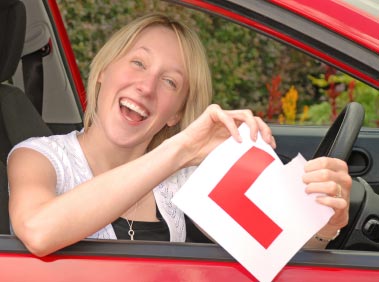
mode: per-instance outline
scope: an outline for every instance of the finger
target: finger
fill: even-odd
[[[327,195],[331,197],[341,198],[348,197],[349,193],[347,189],[343,189],[341,185],[333,181],[328,181],[330,182],[314,182],[309,184],[306,188],[305,192],[308,194],[315,193],[319,193]]]
[[[272,131],[270,127],[259,117],[255,117],[256,121],[258,125],[259,130],[262,136],[266,143],[270,144],[274,149],[276,148],[276,144],[273,134],[272,136]]]
[[[333,181],[338,179],[338,172],[333,171],[328,169],[320,169],[312,171],[306,172],[305,172],[303,176],[303,181],[307,184],[314,182],[322,182]]]
[[[210,115],[214,122],[221,122],[227,129],[230,133],[233,138],[238,142],[242,142],[242,138],[238,130],[237,124],[236,123],[232,115],[231,115],[226,111],[222,110],[218,105],[213,105]]]
[[[348,201],[344,199],[340,198],[336,198],[327,196],[318,196],[315,201],[319,203],[320,204],[331,208],[334,210],[334,214],[330,219],[328,223],[332,225],[337,226],[341,228],[347,225],[349,217],[348,210]]]
[[[331,195],[336,195],[336,192],[338,192],[338,186],[340,185],[342,190],[342,194],[349,196],[352,183],[352,179],[348,173],[341,171],[335,171],[327,169],[321,169],[319,170],[313,171],[305,173],[302,177],[303,182],[308,185],[307,189],[311,192],[317,192],[334,193]]]
[[[273,135],[272,134],[272,139],[271,143],[273,148],[276,149],[277,146],[276,141]]]
[[[306,163],[304,168],[306,172],[313,171],[321,169],[328,169],[336,171],[342,170],[340,171],[348,171],[348,168],[346,162],[336,158],[324,157],[320,157],[315,159],[311,160]]]
[[[245,122],[248,126],[250,130],[250,134],[252,141],[256,141],[259,128],[258,124],[255,117],[254,117],[252,112],[249,110],[235,110],[231,111],[225,111],[235,120],[241,122]]]
[[[274,137],[272,136],[272,132],[270,127],[259,117],[254,116],[252,112],[249,110],[236,110],[234,111],[228,111],[228,112],[234,119],[245,122],[249,127],[250,129],[250,135],[252,140],[256,142],[258,131],[259,131],[264,141],[269,144],[274,148],[276,148],[276,143]]]
[[[326,196],[318,196],[316,199],[317,202],[321,204],[329,207],[334,209],[336,213],[337,212],[345,212],[345,210],[348,206],[348,204],[346,200],[342,198],[338,198]]]

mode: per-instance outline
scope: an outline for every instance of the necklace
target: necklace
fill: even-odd
[[[134,218],[130,223],[126,216],[125,218],[129,226],[129,228],[128,235],[130,236],[130,240],[134,240],[135,231],[133,229]],[[133,212],[134,216],[137,210],[138,204],[138,201],[135,205],[134,214]]]

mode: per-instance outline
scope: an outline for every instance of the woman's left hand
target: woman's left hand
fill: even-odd
[[[336,234],[338,230],[347,225],[349,217],[349,213],[350,191],[352,183],[352,179],[348,173],[347,163],[339,159],[326,157],[321,157],[319,158],[308,161],[305,166],[305,173],[303,177],[304,184],[307,184],[306,193],[319,193],[323,194],[317,197],[317,201],[321,204],[328,206],[334,209],[335,213],[330,219],[328,223],[317,233],[324,238],[332,238]]]

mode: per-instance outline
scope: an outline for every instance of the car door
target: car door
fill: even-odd
[[[377,111],[379,80],[379,42],[375,32],[378,28],[377,14],[378,6],[374,1],[350,1],[346,0],[309,2],[304,0],[289,1],[285,0],[259,1],[234,1],[189,1],[155,2],[137,1],[132,14],[128,5],[122,8],[125,12],[120,16],[117,9],[109,9],[92,4],[86,13],[77,2],[77,11],[66,17],[67,30],[72,39],[72,44],[80,58],[85,58],[87,50],[83,46],[82,38],[92,38],[95,42],[90,48],[99,47],[109,32],[133,18],[135,13],[145,13],[156,11],[175,14],[196,28],[206,47],[213,75],[214,89],[214,102],[221,104],[225,108],[251,108],[254,113],[262,117],[271,126],[278,145],[276,151],[283,161],[287,162],[300,153],[307,159],[311,159],[332,122],[348,102],[357,101],[365,107],[366,115],[364,124],[353,147],[348,163],[350,174],[354,177],[364,179],[376,193],[379,189],[378,158],[379,151],[377,147],[378,129]],[[88,27],[95,24],[97,17],[101,23],[98,27],[93,26],[85,32],[74,30],[76,17],[83,14],[82,25]],[[91,37],[92,33],[99,30],[103,38]],[[70,6],[62,2],[60,9]],[[105,18],[108,25],[100,25]],[[81,69],[85,76],[85,63]],[[295,105],[295,110],[285,109]],[[67,52],[68,63],[71,58]],[[296,95],[297,103],[293,102]]]
[[[168,1],[170,7],[174,5],[173,11],[189,11],[188,22],[195,25],[197,19],[209,33],[199,32],[204,40],[209,56],[215,83],[215,101],[227,107],[249,107],[270,124],[278,144],[277,152],[285,163],[299,152],[310,159],[331,123],[319,125],[315,122],[302,122],[300,114],[293,124],[289,113],[275,112],[275,104],[270,102],[270,97],[275,96],[279,101],[289,93],[288,98],[296,92],[290,91],[293,83],[299,95],[308,93],[314,87],[322,89],[320,76],[314,75],[314,81],[304,86],[310,62],[304,55],[316,59],[315,66],[325,67],[333,72],[337,69],[363,81],[376,96],[379,76],[378,52],[330,29],[328,25],[307,17],[300,16],[299,7],[305,9],[305,1],[195,1],[186,0],[182,1]],[[108,280],[121,281],[126,277],[149,281],[153,280],[254,281],[253,277],[218,245],[193,243],[177,244],[149,242],[99,241],[84,240],[43,259],[38,259],[30,255],[22,244],[14,236],[0,236],[0,260],[3,267],[0,276],[4,280],[25,281],[25,276],[40,281],[90,279],[94,281]],[[24,0],[29,16],[29,40],[25,48],[25,56],[38,50],[42,53],[43,73],[42,116],[47,124],[57,133],[81,128],[83,111],[85,107],[84,84],[81,77],[72,48],[72,44],[79,44],[74,48],[77,53],[86,43],[86,37],[78,31],[76,41],[71,37],[75,35],[72,23],[62,22],[61,14],[66,14],[58,5],[64,5],[65,1],[43,0]],[[326,250],[322,251],[300,251],[276,278],[276,281],[318,281],[322,280],[345,281],[353,279],[377,280],[378,258],[377,252],[359,252],[347,250]],[[376,147],[378,133],[375,127],[364,127],[359,135],[348,163],[352,175],[363,177],[377,190],[379,185],[377,169],[378,151]],[[301,58],[304,80],[284,80],[284,74],[290,70],[296,72],[299,64],[292,68],[285,68],[295,64],[285,58],[277,63],[272,56],[262,65],[254,65],[263,75],[259,77],[249,70],[246,61],[262,61],[263,50],[269,50],[277,54],[288,52],[296,59]],[[142,6],[144,12],[160,9],[165,13],[170,8],[155,1],[137,1],[134,6]],[[245,46],[237,45],[250,36],[257,49],[248,54],[243,57],[240,52]],[[24,88],[22,61],[14,79],[14,84]],[[89,29],[87,19],[77,8],[81,27]],[[284,70],[279,78],[276,71],[281,65]],[[298,55],[279,45],[287,46],[302,55]],[[231,59],[219,63],[213,58]],[[221,28],[224,32],[213,31],[214,26]],[[229,98],[228,93],[235,90],[235,96]],[[251,101],[247,99],[246,94],[255,97]],[[130,10],[120,8],[121,14]],[[223,25],[232,21],[234,26]],[[79,8],[83,3],[76,1]],[[114,6],[111,11],[119,11]],[[338,4],[342,1],[330,1]]]

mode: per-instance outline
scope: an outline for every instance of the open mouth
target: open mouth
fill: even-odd
[[[147,111],[140,106],[125,98],[122,98],[119,103],[122,113],[126,118],[127,120],[135,122],[139,122],[145,120],[149,115]]]

